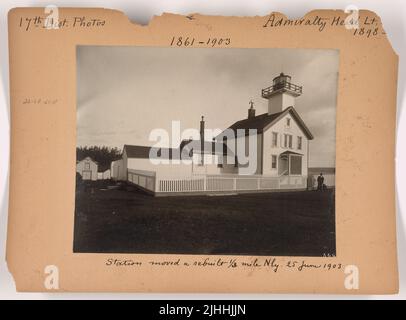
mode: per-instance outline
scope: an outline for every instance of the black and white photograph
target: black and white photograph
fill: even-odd
[[[178,48],[119,46],[77,46],[76,55],[77,88],[76,179],[73,252],[78,253],[118,253],[330,257],[336,256],[335,175],[336,153],[336,115],[339,51],[323,49],[229,48]]]

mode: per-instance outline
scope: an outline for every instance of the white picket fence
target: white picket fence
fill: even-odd
[[[205,179],[199,178],[197,179],[159,179],[157,192],[191,192],[204,191],[205,189]]]
[[[281,177],[266,177],[256,176],[252,177],[230,176],[197,176],[197,177],[182,179],[158,179],[157,188],[156,192],[172,193],[181,192],[232,192],[245,191],[268,190],[291,189],[305,189],[307,186],[307,177],[289,177],[285,176]]]
[[[246,191],[269,190],[298,189],[306,189],[308,184],[307,177],[303,176],[283,176],[277,177],[255,176],[221,175],[196,175],[190,178],[166,179],[157,178],[155,172],[129,169],[127,173],[127,178],[128,182],[154,193],[183,193],[206,192],[241,192]]]

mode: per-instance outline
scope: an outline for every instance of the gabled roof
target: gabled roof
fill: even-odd
[[[185,154],[189,155],[191,151],[192,152],[200,153],[201,148],[201,144],[200,140],[183,140],[178,148],[163,148],[146,146],[128,145],[124,145],[123,154],[125,151],[128,158],[149,159],[151,154],[152,156],[155,155],[161,159],[163,158],[168,159],[172,159],[172,157],[176,157],[177,160],[181,154],[182,158]],[[205,154],[224,154],[225,148],[223,143],[209,141],[205,141],[203,146]]]
[[[79,163],[83,161],[90,161],[96,164],[98,164],[98,162],[97,162],[90,157],[88,156],[86,156],[86,157],[82,159],[77,161],[76,163]]]
[[[273,114],[270,115],[267,113],[262,114],[257,116],[245,119],[238,121],[231,125],[229,128],[235,131],[238,129],[255,129],[259,132],[262,132],[262,130],[276,119],[283,113],[281,112]]]
[[[272,114],[265,113],[257,116],[241,120],[236,122],[229,127],[229,129],[232,129],[236,134],[236,130],[241,129],[246,129],[244,130],[252,129],[256,129],[257,133],[261,133],[265,131],[274,124],[280,119],[288,113],[290,113],[304,133],[309,140],[313,140],[313,136],[299,115],[293,107],[288,107],[288,108],[280,112]]]

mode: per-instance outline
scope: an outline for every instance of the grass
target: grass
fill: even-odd
[[[74,242],[74,252],[111,253],[157,253],[180,254],[211,254],[312,256],[335,255],[335,202],[333,189],[323,192],[312,191],[280,192],[222,196],[200,196],[154,197],[135,190],[105,190],[102,182],[96,182],[87,187],[78,186],[76,196]]]

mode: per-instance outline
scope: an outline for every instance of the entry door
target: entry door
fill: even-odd
[[[289,174],[289,170],[288,157],[284,156],[280,156],[279,158],[278,165],[278,174],[279,176],[283,175],[287,175]]]

